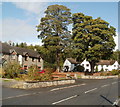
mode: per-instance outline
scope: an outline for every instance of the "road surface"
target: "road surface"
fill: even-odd
[[[30,89],[29,90],[15,89],[3,87],[2,90],[2,99],[0,99],[2,101],[2,105],[101,105],[103,107],[102,105],[112,105],[118,101],[118,84],[120,84],[120,81],[116,78],[111,79],[97,80],[78,79],[76,84],[67,85],[61,86],[57,86],[44,88]]]

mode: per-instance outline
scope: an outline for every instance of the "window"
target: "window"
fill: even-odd
[[[108,67],[108,65],[105,66]]]
[[[38,62],[40,62],[41,58],[38,58]]]
[[[84,66],[84,64],[81,65]]]
[[[86,69],[86,72],[89,72],[89,69]]]
[[[11,59],[15,59],[15,55],[13,53],[11,56]]]
[[[105,69],[105,71],[108,71],[108,69]]]
[[[28,61],[28,56],[25,56],[25,61]]]
[[[87,68],[89,65],[90,64],[86,64]]]
[[[116,65],[113,66],[116,67]]]
[[[24,64],[24,70],[27,70],[28,69],[26,64],[25,66]]]
[[[16,55],[17,53],[13,51],[11,54],[11,58],[13,61],[16,57]]]
[[[41,66],[38,66],[38,70],[41,70]]]
[[[36,61],[35,60],[35,58],[32,58],[32,62]]]

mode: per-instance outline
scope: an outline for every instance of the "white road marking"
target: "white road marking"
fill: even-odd
[[[114,82],[111,84],[116,84],[118,82]]]
[[[98,88],[96,88],[92,89],[84,92],[86,93],[96,90]]]
[[[56,102],[52,103],[52,105],[54,105],[65,101],[76,97],[79,95],[75,95],[70,97],[69,97]]]
[[[105,87],[110,85],[108,84],[104,85],[100,87]]]
[[[11,96],[6,98],[0,99],[0,101],[3,100],[14,98],[16,98],[26,96],[37,94],[42,92],[34,92],[36,93],[24,94],[15,96]]]
[[[73,85],[71,86],[58,88],[52,89],[50,91],[63,90],[61,89],[71,88],[79,86],[85,85],[87,84],[81,84],[77,85]]]

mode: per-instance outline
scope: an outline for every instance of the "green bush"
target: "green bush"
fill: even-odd
[[[41,80],[39,81],[47,81],[52,80],[52,76],[51,73],[47,72],[40,74]]]
[[[18,77],[18,75],[20,72],[20,64],[14,61],[10,62],[9,62],[5,65],[3,67],[4,72],[3,77],[8,78],[14,78]]]
[[[109,72],[101,72],[100,76],[108,76],[109,74]]]
[[[99,75],[102,76],[106,76],[115,75],[119,75],[120,74],[120,70],[111,70],[113,71],[103,72]]]
[[[98,72],[98,66],[96,66],[95,71],[96,72]]]
[[[52,80],[52,73],[51,75],[52,71],[52,68],[51,71],[45,71],[45,73],[38,73],[38,68],[37,67],[33,65],[34,66],[29,67],[26,79],[28,80],[32,80],[35,81],[33,80],[41,81],[45,81]]]
[[[36,75],[38,71],[37,67],[34,65],[32,65],[32,66],[28,68],[27,79],[31,80],[35,80],[33,79],[37,78],[37,75]]]
[[[56,71],[56,68],[45,68],[45,72],[46,71],[50,73],[52,73]]]
[[[100,71],[103,72],[104,71],[103,66]]]
[[[112,75],[119,75],[120,73],[120,71],[118,70],[113,70],[111,71],[110,71]]]
[[[3,77],[4,73],[4,69],[0,68],[0,78]]]
[[[84,71],[84,67],[80,65],[76,66],[73,70],[75,72],[83,72]]]
[[[50,68],[57,69],[57,64],[56,63],[52,63],[44,62],[44,67],[46,68]]]

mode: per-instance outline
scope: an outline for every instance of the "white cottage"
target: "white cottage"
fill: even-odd
[[[90,72],[91,71],[90,64],[86,59],[80,64],[80,65],[84,67],[84,71],[89,71]]]
[[[64,63],[63,66],[63,71],[72,71],[74,68],[78,63],[75,59],[71,58],[67,58]]]
[[[97,65],[98,69],[98,71],[102,71],[100,70],[106,71],[110,71],[119,69],[119,63],[117,61],[111,60],[101,60],[96,64],[95,68],[94,68],[95,70]],[[81,63],[81,67],[82,66],[86,69],[83,71],[91,71],[90,64],[86,59]]]
[[[91,69],[89,61],[88,61],[85,59],[81,64],[76,61],[75,59],[71,58],[67,58],[64,63],[63,66],[63,71],[72,71],[76,65],[80,65],[79,64],[84,67],[84,71],[89,71],[90,73]],[[101,70],[105,71],[109,71],[116,70],[120,68],[120,66],[118,62],[113,60],[100,60],[96,65],[94,68],[94,72],[97,66],[98,67],[98,71],[102,71]]]
[[[100,60],[97,64],[96,66],[98,66],[98,71],[102,71],[100,70],[103,69],[103,71],[110,71],[119,69],[119,63],[117,61],[113,60]]]

